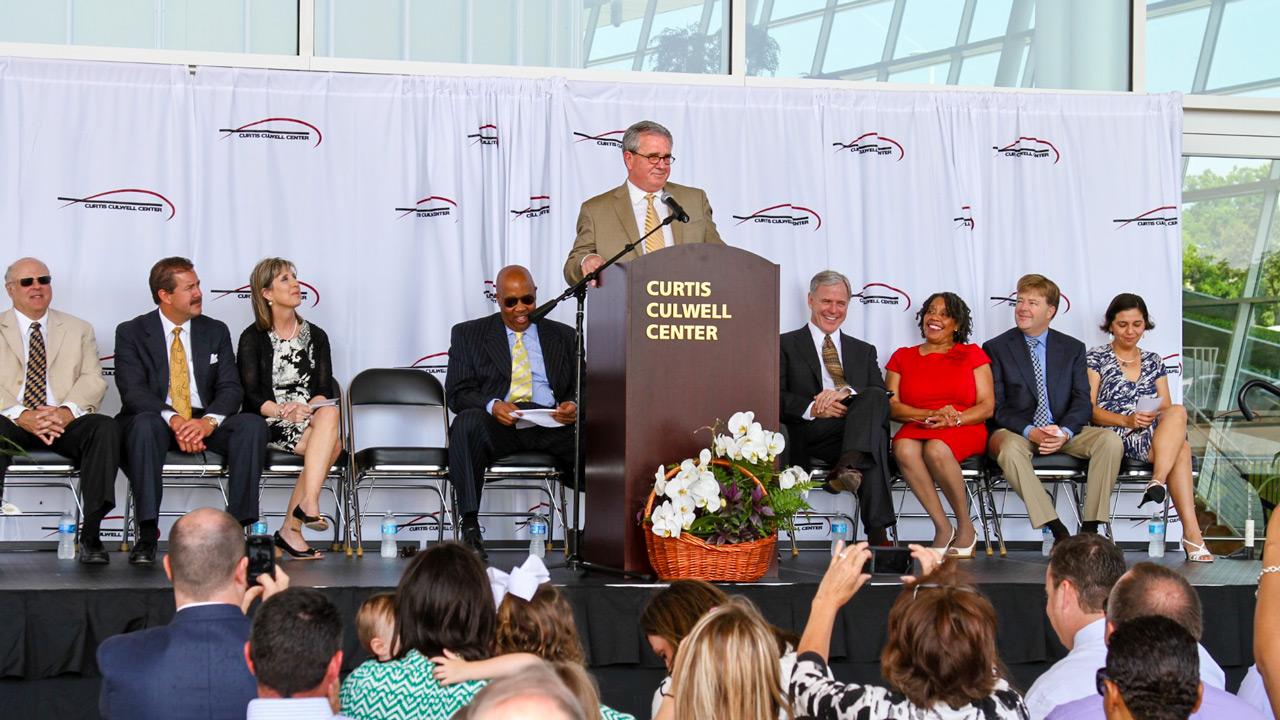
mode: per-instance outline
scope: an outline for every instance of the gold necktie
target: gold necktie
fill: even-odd
[[[515,403],[532,401],[532,374],[528,355],[522,339],[523,333],[518,332],[514,334],[516,339],[512,349],[512,375],[509,401]]]
[[[23,404],[26,408],[34,410],[47,403],[46,366],[46,349],[39,322],[33,322],[30,331],[27,368],[25,378],[23,397]]]
[[[822,350],[823,362],[837,389],[846,386],[842,368],[840,363],[840,359],[830,335],[825,336]]]
[[[182,328],[176,326],[172,332],[173,338],[169,355],[169,372],[170,376],[169,391],[172,406],[176,413],[184,419],[190,419],[192,414],[190,395],[190,381],[185,350],[180,338]]]
[[[661,222],[656,211],[654,204],[654,193],[644,195],[647,202],[644,231],[647,234],[658,228]],[[665,248],[665,242],[662,234],[660,231],[648,236],[645,242],[644,249],[646,254]]]

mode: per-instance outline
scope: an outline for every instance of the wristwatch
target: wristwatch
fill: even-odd
[[[206,415],[202,419],[210,423],[215,431],[220,424],[218,419],[214,417]]]

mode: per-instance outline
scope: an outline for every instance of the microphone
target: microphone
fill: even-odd
[[[662,202],[668,206],[672,214],[677,221],[684,223],[688,223],[690,219],[689,216],[674,198],[673,196],[668,193],[664,192],[662,198]]]

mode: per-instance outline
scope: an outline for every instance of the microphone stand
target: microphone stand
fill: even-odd
[[[575,399],[579,404],[577,419],[574,424],[574,449],[572,526],[568,534],[566,566],[571,569],[586,572],[593,570],[626,578],[653,581],[652,576],[587,561],[582,556],[580,544],[580,499],[583,475],[582,460],[582,412],[581,401],[585,363],[584,324],[586,294],[589,284],[597,280],[605,269],[615,264],[652,235],[676,220],[676,214],[672,213],[662,220],[657,227],[630,243],[600,266],[555,298],[541,305],[530,314],[530,322],[537,322],[570,297],[576,298]]]

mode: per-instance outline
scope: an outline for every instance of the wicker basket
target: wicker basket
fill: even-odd
[[[675,538],[660,537],[646,527],[645,536],[650,563],[662,580],[687,579],[727,582],[753,582],[764,575],[775,555],[778,536],[776,532],[770,537],[750,542],[724,545],[713,545],[687,532]],[[656,495],[651,490],[645,506],[644,517],[648,521]],[[741,466],[737,466],[740,471],[763,489],[763,485],[754,475]],[[727,468],[736,467],[725,460],[715,459],[712,463]],[[666,474],[668,480],[680,470],[676,467]]]

